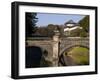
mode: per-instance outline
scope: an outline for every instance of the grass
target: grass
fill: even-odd
[[[69,55],[68,56],[72,57],[76,64],[79,65],[88,65],[89,63],[89,49],[82,47],[76,46],[78,47],[74,47],[70,49],[70,50],[65,52],[65,54]],[[67,52],[68,53],[66,53],[66,52]]]

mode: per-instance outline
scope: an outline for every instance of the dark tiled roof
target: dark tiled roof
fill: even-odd
[[[76,23],[72,20],[69,20],[69,21],[65,23],[65,25],[68,24],[78,24]]]

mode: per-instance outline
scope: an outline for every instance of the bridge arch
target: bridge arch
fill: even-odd
[[[72,47],[80,47],[87,48],[89,51],[89,47],[84,45],[73,45],[68,47],[67,47],[64,49],[63,50],[59,56],[59,63],[58,61],[60,67],[61,66],[73,66],[77,65],[78,62],[73,59],[72,56],[68,55],[65,55],[69,53],[67,52],[71,51],[69,50],[74,48]],[[87,61],[80,61],[83,63],[84,62],[86,66],[89,62]],[[65,52],[65,53],[64,54],[64,52]],[[84,59],[84,56],[83,57]]]
[[[72,44],[74,45],[70,45],[65,47],[61,50],[60,51],[59,56],[61,56],[65,51],[71,49],[69,48],[80,46],[80,47],[84,47],[88,49],[89,49],[89,46],[84,44],[82,45],[83,44],[78,45],[76,44]]]
[[[40,61],[42,57],[42,51],[40,47],[36,46],[27,46],[26,49],[26,57],[25,55],[26,61],[26,68],[28,68],[39,67],[40,65]]]

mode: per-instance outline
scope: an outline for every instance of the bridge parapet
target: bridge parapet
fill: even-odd
[[[58,66],[59,55],[60,55],[66,50],[72,47],[77,46],[81,46],[89,48],[89,38],[88,37],[84,38],[86,37],[82,38],[84,37],[65,37],[59,38],[59,36],[54,36],[53,38],[47,37],[37,37],[27,38],[26,43],[26,47],[31,46],[36,46],[41,48],[43,53],[41,54],[43,54],[43,58],[47,61],[48,61],[52,64],[49,66]],[[47,55],[45,57],[44,51],[46,50],[47,51]]]
[[[66,50],[72,47],[77,46],[82,46],[88,48],[89,48],[89,38],[87,37],[82,38],[84,37],[67,37],[65,38],[61,38],[60,47],[60,51],[59,55],[60,55]]]

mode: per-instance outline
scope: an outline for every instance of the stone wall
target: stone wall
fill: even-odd
[[[51,63],[50,66],[58,66],[58,64],[59,56],[66,50],[74,46],[83,46],[87,48],[89,48],[89,38],[85,37],[87,38],[75,37],[66,37],[58,38],[60,37],[56,35],[54,36],[52,37],[54,38],[42,37],[37,38],[39,37],[27,39],[26,44],[26,46],[36,46],[41,48],[43,53],[42,54],[44,55],[42,55],[44,59],[50,63]],[[47,51],[47,55],[45,55],[45,53],[43,52]]]
[[[82,38],[80,37],[66,37],[59,39],[61,40],[59,48],[60,48],[60,52],[59,55],[60,55],[66,50],[72,47],[77,46],[82,46],[88,48],[89,48],[89,38],[87,37]]]

